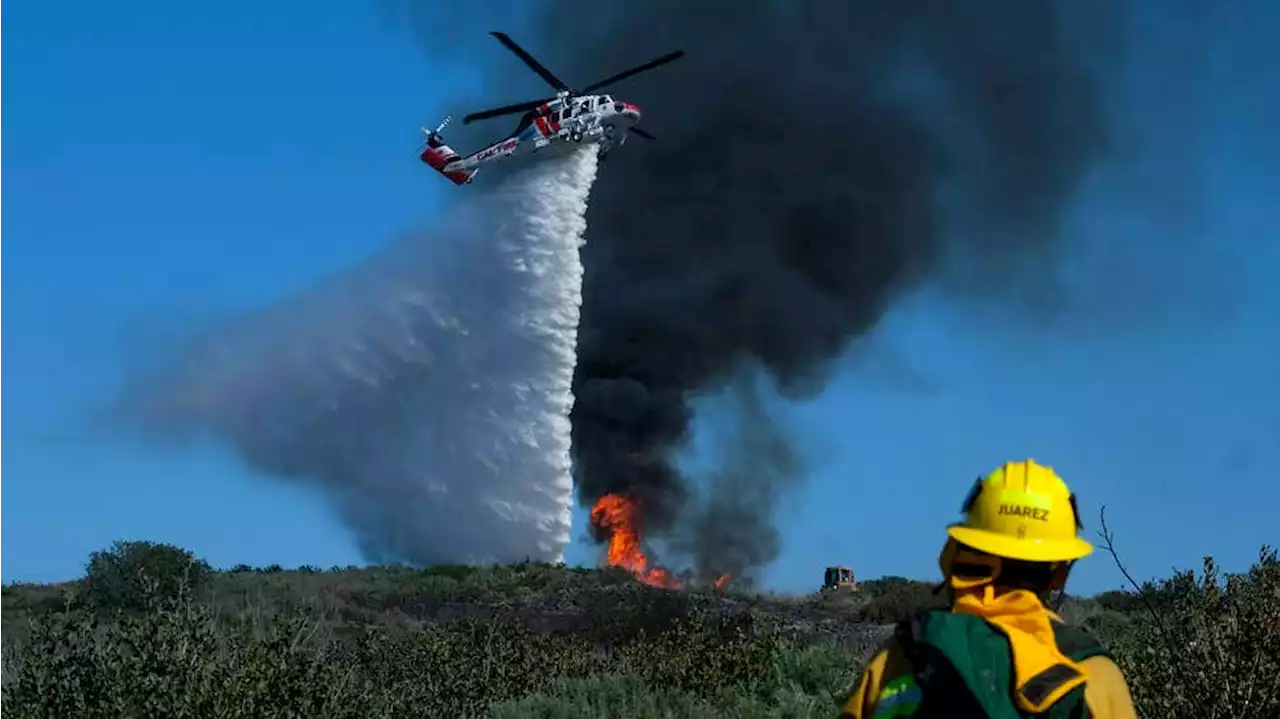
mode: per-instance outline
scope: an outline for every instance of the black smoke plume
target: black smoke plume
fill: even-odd
[[[635,138],[605,161],[589,207],[584,298],[573,415],[573,443],[579,501],[588,507],[605,493],[626,492],[644,503],[646,526],[658,535],[708,538],[691,552],[706,569],[745,571],[773,560],[778,548],[770,510],[777,493],[756,488],[742,499],[689,508],[694,485],[674,461],[690,435],[692,398],[724,389],[744,373],[763,367],[784,397],[819,393],[832,366],[905,293],[934,278],[980,293],[1040,301],[1041,288],[1053,285],[1060,221],[1084,175],[1107,148],[1108,126],[1099,85],[1118,35],[1111,5],[1017,0],[985,2],[692,2],[676,0],[610,4],[555,0],[537,13],[534,29],[516,38],[573,87],[675,49],[687,50],[686,58],[603,90],[642,107],[643,125],[659,142]],[[486,92],[494,105],[547,94],[539,79],[495,45],[471,50],[501,69]],[[775,472],[800,465],[782,461],[760,471]],[[780,485],[796,478],[770,476],[764,484]],[[730,461],[734,472],[751,472],[751,466]],[[432,13],[432,26],[450,23]]]

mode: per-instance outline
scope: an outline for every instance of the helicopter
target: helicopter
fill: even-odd
[[[495,31],[489,33],[522,61],[557,92],[554,96],[476,112],[463,117],[463,124],[518,113],[524,113],[514,131],[506,137],[464,157],[448,145],[441,134],[450,121],[449,116],[433,130],[421,128],[426,143],[419,159],[457,185],[470,184],[483,165],[513,157],[545,153],[549,155],[573,148],[584,142],[597,142],[602,155],[620,147],[631,133],[651,141],[658,138],[636,126],[642,116],[638,106],[618,100],[607,94],[591,94],[603,87],[675,60],[685,55],[683,50],[672,52],[577,90],[570,88],[504,33]]]

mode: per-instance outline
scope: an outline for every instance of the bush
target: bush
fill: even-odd
[[[582,679],[559,680],[544,691],[501,704],[493,712],[494,719],[514,719],[519,716],[537,719],[592,719],[605,716],[621,719],[672,719],[678,717],[696,717],[700,719],[762,719],[780,717],[827,719],[839,713],[840,703],[857,674],[859,661],[836,644],[803,649],[781,648],[752,681],[725,687],[715,692],[655,685],[634,676],[610,674]]]
[[[1204,557],[1201,574],[1186,570],[1162,581],[1138,586],[1120,561],[1103,515],[1103,539],[1122,573],[1134,588],[1140,609],[1130,617],[1129,625],[1111,647],[1130,685],[1139,713],[1148,719],[1170,719],[1194,716],[1280,717],[1280,561],[1275,550],[1265,546],[1248,572],[1234,574],[1221,572],[1212,557]]]
[[[695,610],[652,636],[641,629],[636,637],[599,645],[590,633],[537,631],[514,619],[480,620],[471,617],[398,635],[383,629],[368,629],[358,637],[348,663],[426,716],[481,716],[495,706],[545,691],[549,682],[605,675],[630,678],[680,703],[685,696],[707,698],[771,674],[783,645],[771,634],[757,630],[749,616],[714,616]]]
[[[1257,562],[1247,573],[1223,575],[1211,557],[1205,557],[1201,574],[1187,570],[1159,583],[1158,588],[1170,598],[1168,608],[1134,615],[1130,631],[1114,646],[1117,658],[1130,683],[1135,701],[1142,715],[1154,719],[1193,716],[1280,716],[1280,566],[1275,551],[1264,547]]]
[[[8,666],[2,704],[18,719],[42,719],[189,716],[298,716],[357,717],[384,716],[382,696],[375,688],[330,659],[330,654],[309,644],[306,622],[291,619],[259,633],[244,623],[234,627],[229,635],[220,632],[209,612],[184,599],[169,605],[153,604],[153,613],[122,615],[117,623],[102,624],[94,612],[71,612],[37,620],[17,670]]]
[[[654,617],[622,629],[595,623],[573,632],[537,630],[515,617],[463,618],[439,624],[377,624],[330,631],[306,618],[258,614],[222,616],[186,591],[175,600],[143,597],[152,612],[109,615],[76,609],[39,616],[18,651],[6,655],[3,703],[16,717],[119,716],[270,716],[483,717],[495,710],[540,716],[600,716],[599,707],[609,706],[609,716],[819,716],[832,713],[834,698],[857,669],[857,658],[834,648],[793,649],[770,628],[762,627],[753,611],[713,612],[683,594],[635,586],[614,592],[626,602],[654,609]]]
[[[83,583],[83,598],[89,606],[99,609],[115,609],[138,610],[150,608],[152,602],[176,599],[182,591],[199,589],[206,584],[213,572],[211,567],[188,551],[172,545],[143,541],[116,541],[109,550],[92,553],[86,567],[86,576]]]
[[[495,707],[491,715],[492,719],[595,719],[599,717],[612,717],[632,719],[667,719],[671,717],[705,717],[713,719],[722,715],[709,703],[689,693],[676,690],[651,688],[642,681],[626,676],[600,676],[585,679],[561,680],[554,683],[548,691],[513,700]]]
[[[1091,598],[1100,608],[1127,614],[1143,609],[1141,594],[1126,591],[1122,589],[1105,591]]]
[[[929,584],[895,577],[864,582],[847,607],[830,596],[782,597],[745,593],[670,592],[640,585],[624,573],[571,570],[529,563],[502,567],[350,568],[330,572],[264,571],[214,573],[183,550],[144,543],[120,543],[90,559],[90,578],[60,586],[11,586],[4,589],[3,703],[15,717],[214,716],[508,717],[831,717],[856,680],[863,659],[886,632],[856,622],[890,623],[917,610],[945,605]],[[1115,652],[1144,717],[1280,715],[1280,567],[1275,552],[1265,549],[1249,573],[1223,576],[1209,559],[1203,571],[1088,599],[1066,598],[1062,616],[1096,631]],[[82,583],[95,600],[85,606],[68,601],[68,590]],[[126,606],[151,611],[105,612],[96,609]],[[196,593],[182,582],[213,583]]]
[[[709,697],[735,686],[747,684],[771,672],[783,643],[775,631],[756,627],[756,617],[753,613],[730,614],[712,614],[703,610],[695,610],[685,617],[678,619],[665,631],[654,636],[642,634],[619,649],[620,668],[628,674],[640,678],[653,687],[677,689]]]
[[[871,596],[857,612],[859,621],[880,624],[894,623],[914,613],[928,609],[947,609],[948,599],[944,593],[934,593],[934,584],[897,577],[886,577],[881,579],[867,581],[862,583],[859,591]]]
[[[603,664],[589,644],[572,634],[535,632],[513,620],[483,621],[467,618],[437,626],[426,626],[416,631],[395,633],[382,628],[369,628],[355,636],[354,643],[342,662],[396,698],[397,705],[404,707],[405,716],[444,717],[484,716],[493,705],[540,690],[556,678],[590,675]]]

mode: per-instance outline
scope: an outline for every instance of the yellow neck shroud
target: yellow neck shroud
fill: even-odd
[[[1051,621],[1059,618],[1046,607],[1034,593],[1027,590],[1016,590],[997,594],[991,584],[957,591],[953,611],[978,616],[998,628],[1007,638],[1010,644],[1016,690],[1013,695],[1020,709],[1033,713],[1041,713],[1067,693],[1085,682],[1085,672],[1079,665],[1063,655],[1058,648]]]

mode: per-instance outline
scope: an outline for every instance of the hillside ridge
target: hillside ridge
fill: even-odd
[[[857,592],[783,595],[741,586],[661,588],[642,583],[627,571],[529,563],[496,566],[235,568],[218,571],[181,548],[146,542],[122,542],[90,556],[83,579],[55,584],[13,584],[3,587],[3,702],[15,717],[166,715],[206,716],[475,717],[833,717],[871,652],[888,636],[895,621],[917,610],[944,606],[930,582],[893,577],[862,581]],[[1280,561],[1265,546],[1250,572],[1224,575],[1207,559],[1202,573],[1183,572],[1143,587],[1141,593],[1111,591],[1089,598],[1066,597],[1061,613],[1066,620],[1096,633],[1120,663],[1146,716],[1171,718],[1228,706],[1258,717],[1280,707],[1280,692],[1259,684],[1247,695],[1221,691],[1240,677],[1271,677],[1280,671],[1280,611],[1273,599],[1280,590]]]

